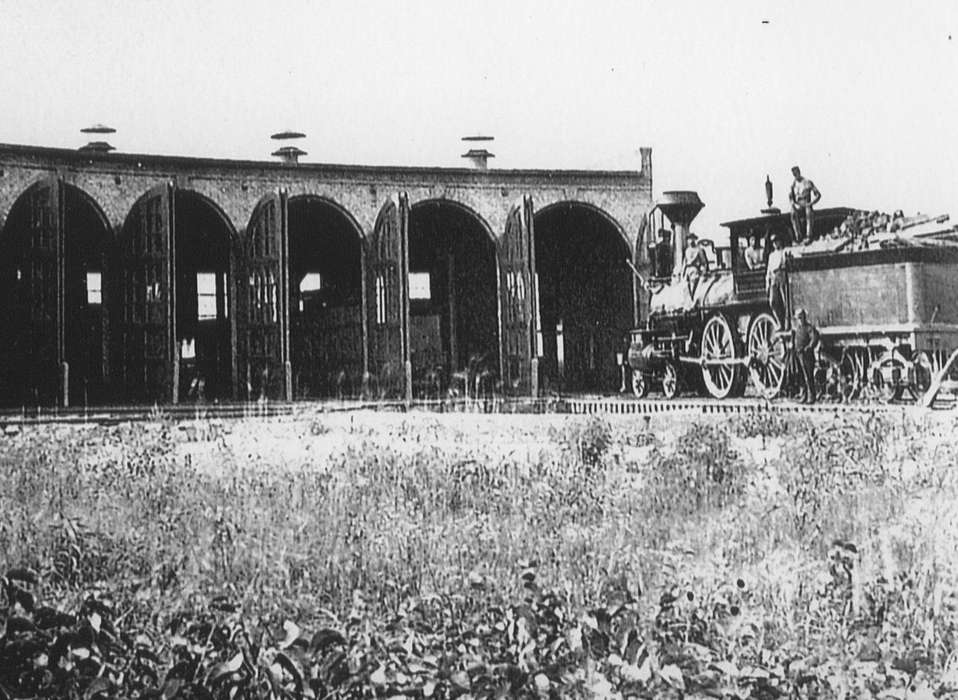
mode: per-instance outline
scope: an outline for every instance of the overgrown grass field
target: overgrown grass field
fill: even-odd
[[[354,413],[242,422],[147,423],[106,428],[86,426],[28,429],[0,440],[0,697],[302,698],[421,697],[932,698],[958,694],[958,442],[951,419],[862,416],[799,418],[762,414],[736,419]]]

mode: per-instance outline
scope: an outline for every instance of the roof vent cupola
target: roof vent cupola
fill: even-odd
[[[492,153],[482,144],[491,143],[495,137],[475,135],[463,137],[462,141],[466,142],[469,146],[469,150],[460,157],[470,160],[474,168],[478,170],[488,170],[488,159],[496,156]]]
[[[303,150],[294,145],[290,144],[279,148],[270,154],[279,158],[283,163],[294,164],[298,163],[300,157],[308,154]],[[288,141],[297,140],[305,138],[305,134],[291,129],[288,129],[272,134],[271,139],[278,141]]]
[[[87,153],[108,153],[116,148],[104,140],[93,140],[82,146],[77,150]],[[101,123],[96,123],[94,125],[81,129],[81,133],[86,134],[99,135],[103,135],[116,133],[116,129]]]

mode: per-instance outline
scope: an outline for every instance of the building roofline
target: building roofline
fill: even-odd
[[[64,148],[0,143],[0,156],[11,155],[43,157],[61,160],[68,163],[85,164],[99,163],[105,165],[178,166],[182,167],[203,168],[255,169],[283,172],[307,172],[314,173],[331,172],[365,174],[377,173],[414,175],[435,174],[446,174],[483,180],[518,177],[545,177],[556,176],[594,179],[613,178],[637,178],[644,174],[639,170],[576,170],[554,169],[499,169],[481,170],[463,167],[363,165],[301,162],[293,164],[276,161],[265,161],[118,152],[103,153],[87,152]]]

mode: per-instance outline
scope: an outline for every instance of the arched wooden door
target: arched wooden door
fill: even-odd
[[[13,253],[18,259],[15,263],[12,303],[14,328],[18,331],[12,339],[12,357],[18,377],[14,377],[20,387],[21,402],[39,405],[59,404],[63,401],[66,389],[62,370],[64,354],[63,309],[63,203],[61,182],[54,176],[33,185],[24,195],[25,216],[21,219],[23,227],[14,231]]]
[[[409,346],[408,235],[409,206],[406,194],[402,193],[389,199],[380,210],[370,242],[367,284],[368,321],[370,348],[369,371],[375,379],[375,387],[370,387],[382,397],[401,397],[411,399],[411,370]]]
[[[128,217],[123,229],[120,254],[122,301],[120,356],[126,388],[130,399],[146,401],[176,402],[178,398],[177,351],[175,344],[175,305],[173,240],[174,236],[174,194],[172,182],[154,187],[137,201]]]
[[[239,338],[240,381],[243,385],[240,394],[248,399],[271,398],[291,399],[289,368],[289,333],[287,239],[287,199],[285,191],[267,195],[257,206],[247,229],[243,270],[239,277],[240,301],[242,305]]]
[[[537,311],[533,217],[533,200],[527,196],[513,207],[508,216],[504,234],[499,242],[498,251],[500,276],[501,360],[501,373],[504,389],[512,393],[535,396],[538,392],[538,366],[536,342],[536,317]]]

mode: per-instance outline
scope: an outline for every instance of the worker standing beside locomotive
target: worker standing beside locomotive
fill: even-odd
[[[794,349],[804,385],[803,403],[814,403],[816,396],[816,392],[814,372],[815,362],[815,353],[819,345],[819,335],[817,329],[807,319],[807,315],[804,309],[800,308],[795,311],[795,324],[793,330]]]
[[[779,328],[784,328],[783,323],[786,318],[785,288],[786,284],[785,276],[786,252],[782,235],[776,235],[773,239],[773,249],[769,254],[766,273],[766,288],[768,295],[769,305]]]

